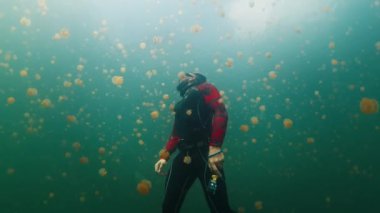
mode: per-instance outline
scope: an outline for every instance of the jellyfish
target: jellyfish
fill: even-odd
[[[147,45],[146,44],[145,42],[141,42],[139,45],[140,49],[145,49]]]
[[[25,17],[22,17],[19,22],[20,22],[21,25],[27,27],[29,27],[31,24],[31,20]]]
[[[75,151],[79,151],[81,147],[81,144],[78,142],[74,142],[72,145],[72,146]]]
[[[169,99],[169,95],[168,94],[164,94],[163,97],[164,100],[168,100]]]
[[[88,157],[84,156],[82,156],[79,160],[81,164],[88,164],[89,162],[89,161]]]
[[[77,119],[75,115],[67,115],[67,120],[68,122],[73,123],[77,121]]]
[[[28,70],[26,69],[24,69],[20,71],[20,76],[23,77],[27,77],[28,75]]]
[[[159,113],[157,110],[150,113],[152,119],[155,120],[159,117]]]
[[[375,44],[375,46],[378,52],[379,50],[380,52],[380,41],[377,41]]]
[[[227,58],[226,63],[225,61],[225,66],[229,68],[233,67],[234,62],[232,58]]]
[[[285,128],[291,128],[293,125],[293,121],[291,119],[287,118],[286,117],[283,121],[283,124]]]
[[[98,153],[101,155],[104,155],[106,151],[107,150],[103,147],[99,147],[98,149]]]
[[[339,61],[336,59],[332,59],[331,62],[331,64],[335,66],[336,65],[338,65]]]
[[[306,140],[307,144],[313,144],[315,141],[316,140],[312,137],[308,137]]]
[[[257,125],[259,122],[259,121],[258,117],[254,116],[252,117],[251,118],[251,122],[253,125]]]
[[[107,175],[107,170],[104,168],[100,168],[98,171],[99,175],[103,177]]]
[[[255,201],[255,208],[258,210],[262,210],[263,208],[263,202],[261,201]]]
[[[124,82],[123,76],[113,76],[112,78],[112,82],[114,85],[121,86]]]
[[[196,24],[191,27],[191,32],[193,33],[197,33],[201,31],[203,29],[201,25],[197,24]]]
[[[45,108],[49,108],[52,107],[52,103],[50,99],[45,98],[45,100],[44,98],[41,102],[41,106]]]
[[[335,42],[332,41],[328,43],[330,44],[328,45],[329,49],[335,49],[336,45],[335,46]]]
[[[271,71],[268,73],[268,77],[271,79],[276,79],[277,77],[277,73],[275,71]]]
[[[140,195],[148,195],[150,192],[152,186],[151,181],[144,179],[140,181],[137,185],[137,190]]]
[[[378,112],[379,105],[377,101],[377,100],[364,97],[364,98],[361,99],[360,104],[360,109],[362,113],[367,114],[374,114]]]
[[[28,88],[27,91],[27,95],[30,96],[36,96],[38,94],[38,90],[35,88]]]
[[[242,124],[240,127],[240,131],[244,132],[248,132],[249,130],[249,126],[245,124]]]
[[[14,104],[16,100],[14,97],[8,97],[7,100],[7,104],[10,105]]]

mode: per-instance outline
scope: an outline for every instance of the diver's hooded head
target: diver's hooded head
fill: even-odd
[[[185,73],[184,77],[182,79],[181,78],[177,87],[177,92],[178,90],[181,96],[182,97],[183,97],[187,90],[192,87],[203,83],[207,81],[206,77],[203,75],[199,73]]]

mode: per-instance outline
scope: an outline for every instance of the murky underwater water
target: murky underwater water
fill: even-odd
[[[380,145],[380,128],[378,106],[380,95],[380,0],[325,0],[321,1],[275,0],[143,1],[101,0],[55,1],[51,0],[17,1],[0,0],[0,209],[1,213],[31,212],[160,212],[164,189],[164,177],[155,174],[153,166],[171,131],[173,118],[170,108],[180,98],[175,89],[180,72],[202,72],[221,92],[229,114],[228,131],[224,142],[226,175],[230,204],[240,212],[346,212],[379,212],[378,200],[380,188],[380,168],[378,156]],[[199,184],[197,181],[189,192],[182,207],[182,212],[209,212]]]

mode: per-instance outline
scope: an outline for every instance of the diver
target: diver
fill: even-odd
[[[176,149],[180,150],[174,158],[170,168],[166,176],[165,189],[165,193],[162,208],[162,213],[175,213],[179,212],[187,192],[197,178],[200,180],[202,188],[211,212],[216,213],[228,213],[233,212],[229,205],[224,172],[223,168],[224,154],[221,148],[224,140],[228,119],[228,115],[220,94],[216,87],[207,81],[205,76],[199,73],[187,73],[180,79],[177,89],[182,98],[174,107],[175,116],[173,128],[172,132],[165,146],[160,152],[160,158],[155,165],[155,171],[160,174],[164,166]]]

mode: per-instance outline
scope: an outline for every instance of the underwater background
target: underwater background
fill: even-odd
[[[226,177],[230,204],[237,212],[290,213],[380,212],[379,200],[380,184],[380,119],[378,111],[378,101],[380,97],[380,0],[144,0],[140,1],[124,0],[63,0],[0,0],[0,213],[37,212],[161,212],[165,177],[153,172],[159,151],[165,144],[171,131],[174,116],[170,107],[181,98],[175,90],[180,74],[184,72],[202,72],[220,91],[229,113],[228,129],[224,144]],[[199,181],[195,183],[186,196],[181,213],[209,212]]]

